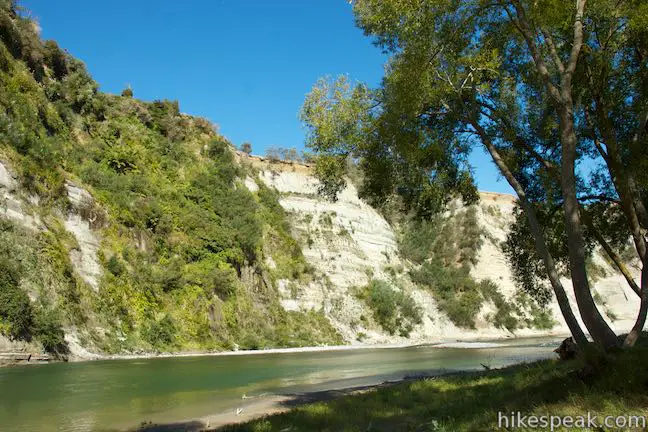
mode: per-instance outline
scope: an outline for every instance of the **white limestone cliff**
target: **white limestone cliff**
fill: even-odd
[[[550,330],[519,329],[514,333],[490,325],[486,316],[494,310],[493,304],[486,303],[476,320],[476,329],[457,328],[437,307],[435,300],[429,292],[417,288],[408,278],[409,264],[400,258],[393,228],[376,210],[358,198],[357,190],[350,182],[340,195],[337,202],[330,202],[317,195],[317,182],[308,165],[269,162],[257,157],[246,157],[246,162],[258,168],[260,180],[281,193],[280,203],[289,214],[295,235],[301,242],[305,258],[318,270],[322,278],[298,289],[289,289],[289,281],[279,281],[279,290],[286,310],[322,309],[347,342],[352,344],[391,343],[417,343],[464,339],[569,334],[557,304],[554,300],[550,306],[556,325]],[[478,222],[485,233],[485,241],[478,254],[478,261],[470,273],[478,280],[489,278],[498,284],[501,293],[510,300],[516,291],[511,272],[500,246],[513,219],[514,197],[510,195],[484,192],[477,207]],[[408,338],[387,334],[375,326],[366,327],[360,317],[371,313],[363,302],[356,297],[355,289],[367,284],[372,277],[389,281],[395,286],[407,291],[423,310],[423,323],[417,326]],[[616,332],[626,332],[632,327],[639,305],[638,297],[630,290],[625,281],[600,255],[593,257],[597,265],[604,269],[607,275],[595,283],[593,289],[602,312],[610,314],[606,316]],[[563,282],[577,316],[576,305],[570,280],[565,278]],[[252,191],[257,186],[248,178],[245,183]]]

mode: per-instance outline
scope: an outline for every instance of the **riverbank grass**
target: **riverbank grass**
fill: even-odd
[[[280,431],[485,431],[498,429],[498,413],[507,413],[509,420],[512,412],[540,416],[587,416],[587,412],[597,416],[600,422],[607,416],[648,416],[648,349],[643,348],[625,352],[615,353],[606,357],[593,352],[575,360],[567,361],[549,360],[497,370],[404,382],[364,393],[298,407],[286,413],[266,417],[243,424],[229,426],[218,430],[259,432]],[[645,430],[625,427],[618,430]],[[501,430],[515,430],[510,426]],[[585,430],[577,427],[568,430]]]

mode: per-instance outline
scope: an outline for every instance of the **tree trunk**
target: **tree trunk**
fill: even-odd
[[[476,129],[490,155],[504,177],[515,191],[527,218],[533,236],[536,249],[543,261],[547,275],[549,279],[564,319],[576,343],[582,346],[588,343],[587,338],[580,326],[574,314],[563,286],[555,266],[555,263],[547,247],[543,232],[532,204],[528,201],[524,189],[514,176],[500,155],[497,149],[492,143],[481,126],[476,122],[472,122],[473,127]]]
[[[582,216],[585,223],[596,239],[599,244],[604,250],[608,256],[613,262],[624,277],[630,287],[637,296],[641,298],[641,288],[636,283],[629,270],[619,255],[612,249],[600,232],[594,225],[591,216],[587,213],[585,209],[582,209]]]
[[[565,222],[569,255],[569,264],[572,282],[579,310],[584,323],[595,342],[607,349],[619,344],[615,334],[604,320],[595,303],[592,296],[585,265],[586,259],[585,243],[576,190],[576,181],[575,166],[577,141],[574,129],[572,105],[570,95],[564,95],[563,104],[560,108],[560,127],[562,152],[561,167],[561,184]]]
[[[606,105],[602,98],[596,97],[596,113],[599,120],[599,129],[607,147],[607,157],[604,159],[610,172],[612,180],[621,202],[621,208],[626,218],[638,255],[644,266],[646,262],[647,247],[646,242],[641,232],[640,220],[637,213],[645,211],[637,190],[631,170],[624,167],[620,152],[619,145],[612,123],[606,111]]]
[[[633,328],[626,338],[623,345],[625,347],[633,347],[643,330],[648,312],[648,266],[644,265],[642,269],[641,284],[642,285],[641,292],[641,303],[637,319]]]

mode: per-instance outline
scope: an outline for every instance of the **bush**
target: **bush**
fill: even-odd
[[[133,92],[131,88],[129,87],[128,87],[121,92],[121,96],[131,98],[133,97]]]
[[[491,318],[492,324],[499,328],[504,328],[512,332],[519,327],[519,320],[514,314],[517,310],[514,304],[507,302],[503,295],[499,292],[498,287],[494,282],[489,279],[485,279],[480,282],[480,289],[485,299],[492,301],[497,309],[496,313]]]
[[[361,296],[372,310],[374,318],[379,325],[390,334],[394,335],[397,331],[401,336],[408,336],[414,326],[422,322],[422,313],[420,308],[411,297],[404,293],[393,289],[389,286],[387,282],[380,280],[372,280],[366,288],[362,291]]]
[[[60,324],[58,317],[54,312],[42,310],[34,316],[33,330],[32,331],[34,335],[41,343],[46,351],[50,353],[61,354],[67,353],[68,349],[64,338],[65,334]]]
[[[145,340],[155,347],[169,347],[173,345],[175,341],[176,329],[174,322],[169,316],[166,316],[161,319],[152,323],[146,327],[143,332],[143,336]]]
[[[0,327],[6,335],[13,339],[29,339],[32,333],[30,333],[33,320],[33,309],[29,297],[19,286],[20,275],[15,265],[3,257],[0,261],[0,323]]]
[[[404,257],[416,263],[422,263],[427,260],[438,260],[447,266],[468,265],[475,265],[478,252],[483,242],[480,226],[478,222],[476,208],[472,206],[463,211],[454,213],[447,217],[438,215],[431,219],[423,220],[412,219],[404,222],[399,241],[399,247]]]
[[[252,150],[252,146],[250,143],[246,142],[241,145],[240,150],[245,153],[249,155],[251,154]]]
[[[124,265],[122,263],[117,256],[113,255],[107,262],[106,265],[106,269],[112,274],[117,277],[121,276],[124,273],[125,269]]]
[[[420,269],[410,272],[413,282],[429,288],[436,299],[440,310],[444,312],[455,325],[466,328],[475,328],[475,318],[481,309],[483,299],[478,285],[470,276],[468,268],[464,266],[459,268],[445,266],[437,261],[425,263]]]

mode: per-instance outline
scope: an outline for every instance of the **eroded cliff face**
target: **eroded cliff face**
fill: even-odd
[[[8,162],[0,160],[0,217],[4,217],[26,231],[22,236],[24,242],[34,241],[38,235],[51,233],[52,226],[61,225],[75,244],[69,250],[69,258],[76,272],[96,293],[103,271],[98,259],[98,253],[101,239],[98,231],[91,228],[92,221],[85,218],[80,212],[82,206],[94,203],[92,196],[84,189],[69,182],[65,184],[71,209],[64,214],[59,211],[45,211],[40,205],[38,198],[27,193],[19,184],[11,166]],[[26,340],[12,339],[0,334],[0,363],[31,363],[45,361],[49,358],[42,346],[36,339]],[[23,284],[32,302],[47,302],[56,303],[58,295],[63,291],[47,273],[51,269],[38,268],[37,264],[32,269],[31,274]],[[65,340],[69,346],[69,357],[87,359],[99,356],[87,350],[79,340],[76,327],[66,327],[65,332]],[[27,261],[35,258],[27,254],[22,255],[20,251],[16,251],[20,260]],[[43,216],[48,219],[48,224],[43,220]]]
[[[335,327],[349,344],[394,343],[416,343],[478,338],[497,338],[569,333],[557,304],[554,300],[549,307],[555,325],[550,329],[521,328],[512,332],[494,326],[489,318],[496,309],[490,300],[484,303],[472,329],[457,327],[440,311],[432,294],[414,284],[408,274],[414,265],[403,259],[399,252],[395,230],[376,210],[358,198],[357,190],[350,181],[335,203],[328,201],[317,195],[317,180],[312,176],[311,166],[267,161],[262,158],[239,155],[243,163],[251,164],[259,170],[259,179],[282,194],[280,203],[289,213],[295,237],[300,241],[305,257],[318,271],[319,279],[304,286],[297,286],[286,280],[279,281],[283,307],[289,310],[322,309]],[[484,241],[478,252],[477,261],[470,273],[477,280],[490,279],[496,283],[507,301],[513,301],[517,291],[510,269],[500,246],[512,221],[515,199],[512,195],[483,192],[475,210]],[[416,326],[408,337],[389,334],[368,317],[372,315],[366,303],[357,296],[359,287],[367,285],[372,278],[385,280],[397,289],[407,292],[422,309],[422,323]],[[633,325],[639,305],[638,297],[632,292],[623,278],[597,252],[593,261],[606,274],[597,280],[593,287],[596,300],[616,332],[627,332]],[[569,294],[572,308],[577,309],[569,278],[562,281]],[[455,212],[466,211],[458,203]],[[255,185],[251,180],[245,183],[254,189]]]

